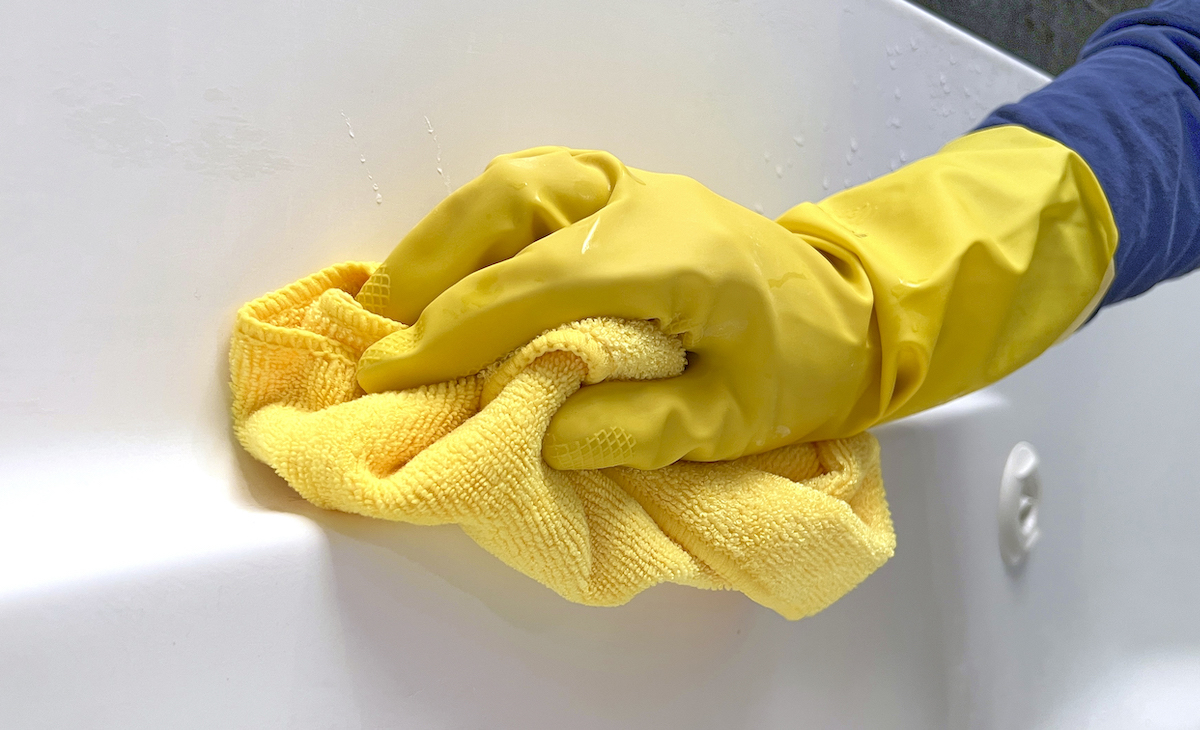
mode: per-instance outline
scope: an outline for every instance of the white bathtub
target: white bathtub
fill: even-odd
[[[1182,281],[1106,312],[1066,344],[992,389],[879,431],[899,543],[895,559],[818,617],[791,624],[739,595],[660,586],[618,610],[576,607],[494,560],[455,529],[396,525],[314,510],[230,439],[224,350],[234,310],[243,302],[338,260],[382,258],[419,216],[498,153],[545,142],[610,149],[633,165],[690,174],[726,196],[772,215],[931,152],[989,111],[1045,82],[1037,72],[898,0],[554,3],[215,3],[31,3],[5,9],[0,29],[0,312],[0,728],[1200,728],[1200,435],[1199,279]],[[1010,447],[1027,439],[1042,454],[1041,540],[1022,569],[1007,570],[999,557],[996,514],[1001,471]]]

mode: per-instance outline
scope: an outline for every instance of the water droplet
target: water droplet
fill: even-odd
[[[756,203],[754,207],[757,212],[761,214],[765,211],[762,204],[760,203]]]
[[[899,165],[897,161],[898,160],[892,159],[890,162],[890,169],[893,171],[897,169]]]
[[[764,152],[763,156],[764,162],[770,162],[770,155],[768,152]]]
[[[355,136],[353,130],[349,130],[349,134],[350,138],[354,138]]]
[[[804,144],[804,137],[801,135],[797,135],[792,138],[797,147],[802,147]]]
[[[830,182],[828,177],[827,176],[823,178],[822,185],[824,189],[828,190],[830,186]]]
[[[377,193],[376,196],[375,201],[377,204],[381,204],[383,202],[383,198],[381,194]]]
[[[849,142],[851,151],[858,151],[858,144],[856,138],[851,137]]]
[[[952,66],[957,64],[957,60],[956,60],[955,56],[951,55],[949,58],[949,62]]]
[[[366,160],[365,155],[360,155],[360,163],[366,164]]]
[[[890,62],[889,60],[889,65],[892,70],[894,70],[897,68],[897,64],[895,60],[891,60]]]
[[[849,178],[844,178],[844,188],[848,188],[851,186],[851,182]]]
[[[376,183],[375,182],[372,186],[373,190],[377,192],[378,192],[379,188],[378,184]]]
[[[449,178],[444,172],[442,165],[442,150],[436,134],[428,116],[423,116],[427,126],[427,132],[431,135],[435,148],[435,164],[437,172],[442,178],[448,195],[452,192],[452,187]]]
[[[782,178],[784,171],[782,166],[777,165],[775,169],[775,170],[777,177]]]
[[[902,163],[903,163],[908,161],[908,157],[905,151],[901,150],[900,152],[899,150],[899,158]]]
[[[894,98],[898,100],[901,98],[901,91],[899,87],[896,87],[894,91]]]
[[[893,48],[891,46],[887,46],[886,49],[886,55],[889,57],[893,56],[894,54]]]
[[[848,165],[852,165],[853,163],[853,153],[849,152],[847,152],[845,156],[847,166]]]
[[[916,38],[914,37],[910,37],[910,43],[911,47],[914,51],[918,49],[918,43]]]

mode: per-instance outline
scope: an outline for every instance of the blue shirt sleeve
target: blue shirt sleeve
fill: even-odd
[[[1054,139],[1078,153],[1091,167],[1105,193],[1118,228],[1119,242],[1115,258],[1115,279],[1102,304],[1107,305],[1142,293],[1161,281],[1182,275],[1200,266],[1200,0],[1160,0],[1148,8],[1118,15],[1101,27],[1084,46],[1077,64],[1046,86],[1017,103],[1001,107],[984,120],[980,128],[1016,124]]]

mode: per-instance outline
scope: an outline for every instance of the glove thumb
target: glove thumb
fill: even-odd
[[[719,458],[706,453],[721,435],[723,414],[728,412],[729,400],[711,392],[705,393],[703,380],[687,372],[678,377],[654,381],[608,382],[584,387],[565,402],[553,418],[543,441],[543,457],[551,467],[561,470],[597,469],[620,466],[648,469],[660,468],[685,457],[702,459]]]

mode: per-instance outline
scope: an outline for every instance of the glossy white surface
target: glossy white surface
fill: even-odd
[[[1195,416],[1198,282],[1186,281],[1103,314],[1067,344],[994,389],[879,432],[900,545],[896,558],[840,603],[815,618],[792,624],[736,595],[661,587],[616,610],[570,605],[486,555],[455,528],[419,528],[315,511],[237,447],[228,433],[225,352],[233,312],[240,303],[340,259],[380,259],[423,212],[497,153],[544,142],[610,149],[637,166],[691,174],[730,198],[772,214],[919,157],[968,128],[983,112],[1044,82],[1036,73],[914,9],[893,0],[716,2],[292,4],[288,2],[16,4],[0,24],[0,95],[11,105],[0,121],[0,336],[0,728],[520,728],[1071,727],[1133,711],[1194,728],[1200,564]],[[1042,540],[1020,573],[1007,573],[997,552],[996,492],[1006,453],[1025,438],[1043,457]]]

